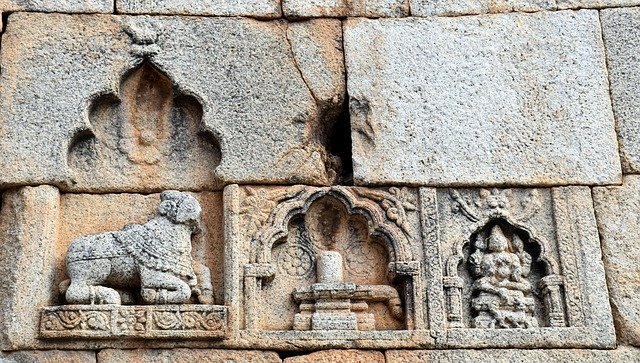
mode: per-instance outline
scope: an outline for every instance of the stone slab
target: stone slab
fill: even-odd
[[[597,11],[584,10],[575,12],[550,12],[445,18],[413,19],[346,20],[344,35],[352,127],[354,177],[356,185],[401,184],[446,185],[512,185],[545,186],[572,184],[608,184],[620,182],[621,170],[608,87],[603,45]]]
[[[319,351],[308,354],[285,358],[282,363],[331,363],[335,362],[354,363],[385,363],[385,358],[384,353],[377,351],[353,350],[325,350],[323,351]]]
[[[280,0],[186,0],[116,0],[116,12],[126,14],[143,14],[194,15],[233,16],[243,16],[261,18],[276,18],[281,16],[281,9]]]
[[[409,0],[282,0],[283,11],[285,16],[289,18],[330,17],[399,17],[409,16]]]
[[[235,363],[280,363],[281,360],[276,352],[266,351],[245,350],[241,351],[227,350],[197,349],[181,349],[159,350],[144,349],[130,350],[118,350],[106,349],[97,353],[98,363],[124,363],[165,362],[170,363],[193,362],[220,363],[234,362]]]
[[[606,9],[601,12],[601,19],[606,50],[613,107],[620,146],[620,154],[624,173],[640,173],[640,102],[636,96],[636,91],[640,83],[640,64],[637,60],[637,54],[640,49],[640,36],[637,30],[640,25],[640,12],[637,8]]]
[[[385,352],[387,363],[419,363],[424,362],[459,363],[477,363],[484,362],[498,363],[521,362],[539,363],[552,362],[577,363],[584,362],[612,363],[625,362],[633,363],[640,362],[640,349],[621,346],[614,350],[589,350],[567,349],[543,349],[531,350],[509,349],[457,350],[441,350],[427,351],[391,350]]]
[[[558,9],[569,9],[590,8],[594,9],[607,8],[628,7],[640,5],[640,1],[636,0],[556,0]]]
[[[623,185],[619,187],[593,188],[594,202],[602,244],[602,248],[612,309],[618,336],[620,341],[640,347],[640,233],[637,227],[640,220],[640,176],[625,176]]]
[[[151,17],[13,13],[3,39],[0,90],[0,166],[5,172],[0,177],[0,186],[47,183],[60,186],[64,190],[99,192],[141,191],[146,193],[168,189],[193,190],[219,190],[225,183],[243,182],[328,184],[335,176],[337,167],[324,144],[327,120],[317,111],[322,107],[341,109],[344,92],[342,66],[336,67],[341,51],[322,52],[331,44],[339,43],[340,32],[330,30],[315,34],[303,30],[301,25],[292,30],[295,52],[287,38],[288,23],[280,21],[267,22],[240,18]],[[323,90],[313,81],[314,73],[332,75]],[[137,110],[146,108],[156,112],[138,114]],[[316,68],[312,71],[303,68],[310,65]]]
[[[420,196],[426,289],[429,326],[439,348],[577,348],[612,349],[616,341],[590,187],[560,187],[544,189],[464,189],[420,188]],[[491,268],[498,260],[507,261],[507,256],[498,252],[508,250],[511,263],[498,265],[510,272],[509,281],[518,281],[515,285],[505,284]],[[507,302],[520,301],[520,308],[511,309]],[[501,294],[500,303],[493,299],[495,289]]]
[[[59,194],[56,188],[48,186],[38,187],[25,187],[4,192],[0,220],[2,243],[0,247],[1,270],[0,279],[0,299],[4,302],[0,308],[1,336],[2,349],[96,349],[113,347],[135,348],[140,346],[140,339],[127,339],[126,334],[109,335],[94,331],[72,332],[62,339],[39,339],[39,316],[42,309],[49,306],[50,311],[74,311],[74,306],[58,307],[65,304],[64,296],[60,291],[61,282],[68,278],[65,263],[67,248],[76,237],[118,230],[131,223],[144,223],[155,214],[159,199],[159,194]],[[202,209],[202,232],[192,237],[191,254],[193,259],[207,266],[211,270],[214,304],[224,305],[226,288],[230,288],[235,284],[224,281],[224,250],[222,222],[222,195],[218,192],[192,193],[199,202]],[[220,331],[191,331],[186,334],[176,331],[161,332],[148,330],[146,335],[164,335],[163,339],[149,339],[144,347],[157,348],[174,348],[177,340],[182,339],[183,346],[215,346],[221,336]],[[226,315],[226,309],[210,305],[206,307],[216,314]],[[217,339],[196,340],[191,338],[205,335],[212,336]],[[99,336],[95,339],[69,339],[70,336],[87,338],[91,334]],[[86,327],[78,320],[80,330]]]
[[[19,349],[33,349],[36,345],[38,318],[35,307],[48,304],[56,289],[54,281],[56,258],[56,243],[60,209],[59,204],[60,197],[57,189],[51,186],[25,187],[4,192],[2,198],[2,207],[0,215],[0,296],[0,350]]]
[[[96,353],[92,351],[72,351],[50,350],[48,351],[27,351],[5,352],[0,352],[0,362],[7,363],[96,363]]]
[[[67,0],[63,1],[55,0],[0,0],[0,13],[5,12],[27,11],[42,12],[84,13],[111,13],[114,9],[114,0]]]
[[[476,14],[519,12],[532,12],[546,10],[556,10],[556,0],[502,0],[498,1],[484,0],[411,0],[411,12],[412,16],[420,17],[433,16],[454,16]]]

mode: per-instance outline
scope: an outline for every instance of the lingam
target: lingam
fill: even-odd
[[[403,318],[403,307],[398,291],[391,286],[383,285],[357,285],[351,282],[344,282],[343,265],[343,256],[337,251],[320,251],[317,256],[317,282],[305,288],[298,288],[293,294],[294,299],[299,305],[300,312],[294,316],[294,330],[375,330],[375,315],[369,312],[369,302],[385,302],[391,315],[398,320]]]

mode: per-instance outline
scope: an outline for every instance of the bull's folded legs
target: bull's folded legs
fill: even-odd
[[[141,290],[141,296],[145,303],[152,304],[179,304],[187,302],[190,298],[191,294],[191,290],[187,283],[176,277],[168,273],[157,271],[140,266]]]
[[[197,295],[198,301],[203,304],[213,304],[213,289],[211,279],[211,274],[209,268],[202,264],[194,261],[193,268],[197,278],[196,284],[193,288],[193,292]]]
[[[100,285],[108,275],[109,268],[105,268],[104,261],[96,260],[91,261],[78,261],[68,265],[69,276],[78,276],[69,280],[65,294],[66,301],[71,304],[121,304],[121,299],[119,294],[116,290],[106,287]],[[66,281],[63,285],[67,285]]]

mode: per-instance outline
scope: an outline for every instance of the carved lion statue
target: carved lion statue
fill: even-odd
[[[69,304],[111,304],[134,303],[134,298],[130,291],[139,287],[143,302],[149,304],[177,304],[188,303],[194,294],[200,303],[211,304],[213,293],[209,268],[193,261],[191,255],[191,237],[200,230],[201,208],[197,200],[188,194],[176,191],[163,191],[160,197],[161,201],[157,209],[157,215],[143,225],[135,224],[126,225],[122,230],[80,237],[75,239],[68,248],[66,262],[69,279],[61,283],[60,289]]]

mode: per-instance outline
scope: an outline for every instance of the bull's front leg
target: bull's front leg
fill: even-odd
[[[213,304],[213,288],[212,286],[210,269],[203,264],[194,261],[192,264],[196,277],[197,281],[195,285],[192,289],[192,292],[197,296],[198,300],[201,304]]]
[[[191,289],[188,284],[179,278],[171,274],[150,269],[140,265],[141,291],[141,296],[145,303],[152,304],[182,304],[188,302],[191,296]]]

